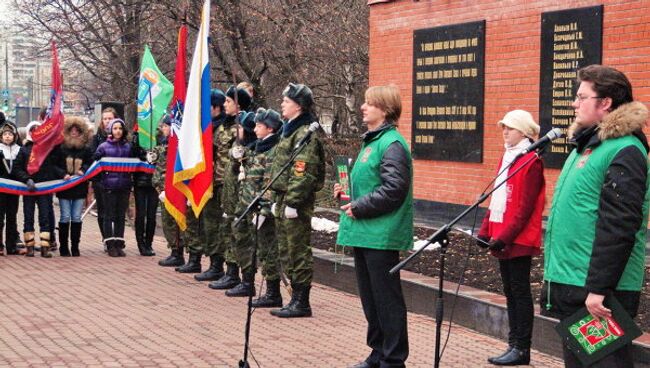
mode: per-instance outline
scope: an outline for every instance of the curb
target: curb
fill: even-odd
[[[481,333],[507,341],[508,320],[504,296],[461,285],[452,318],[455,323]],[[358,295],[353,258],[319,249],[312,248],[314,259],[314,281],[350,293]],[[407,271],[401,271],[402,286],[408,311],[434,318],[438,279]],[[532,347],[538,351],[562,358],[562,348],[561,341],[554,328],[558,320],[540,315],[536,306]],[[633,354],[636,367],[650,368],[650,334],[646,333],[634,342]],[[443,302],[444,306],[444,319],[448,321],[454,302],[454,293],[458,284],[445,281]],[[446,322],[442,328],[447,329]]]

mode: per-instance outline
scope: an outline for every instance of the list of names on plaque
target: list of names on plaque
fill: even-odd
[[[553,128],[560,128],[565,132],[574,120],[574,110],[572,106],[577,88],[577,70],[585,66],[600,63],[602,56],[602,6],[542,13],[541,63],[540,92],[540,122],[542,134]],[[545,159],[547,166],[557,168],[561,167],[571,149],[566,137],[554,141],[547,149]]]
[[[447,161],[482,162],[482,154],[484,75],[485,21],[418,30],[414,32],[413,114],[412,139],[413,154],[415,158]]]

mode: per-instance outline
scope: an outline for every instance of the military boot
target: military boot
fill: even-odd
[[[238,285],[241,281],[239,277],[239,268],[236,263],[227,263],[227,270],[224,276],[219,279],[215,281],[210,282],[208,286],[212,289],[221,290],[230,289]]]
[[[194,276],[195,280],[200,281],[214,281],[219,279],[224,276],[223,263],[224,265],[224,258],[219,255],[210,255],[210,267],[204,272]]]
[[[65,257],[70,257],[70,253],[68,245],[69,234],[70,228],[70,223],[59,223],[58,230],[59,228],[59,235],[60,245],[59,250],[60,256]]]
[[[72,222],[70,226],[70,233],[71,253],[72,257],[79,257],[80,255],[79,247],[82,228],[82,222],[76,223]]]
[[[50,258],[53,256],[50,252],[50,232],[41,232],[39,235],[40,240],[41,256],[41,257],[46,258]]]
[[[255,271],[254,270],[248,271],[242,274],[242,279],[241,283],[230,289],[225,292],[225,295],[231,297],[246,297],[255,295],[255,284],[254,286]]]
[[[26,251],[25,254],[28,257],[34,257],[35,238],[35,234],[32,230],[32,232],[25,232],[24,235],[24,242]]]
[[[271,314],[278,317],[283,318],[312,317],[312,313],[309,302],[309,296],[311,285],[303,284],[292,284],[292,299],[288,305],[278,309],[271,310]]]
[[[201,253],[190,253],[188,258],[188,262],[184,265],[177,268],[176,267],[176,271],[180,273],[201,273]]]
[[[172,249],[170,255],[164,259],[161,260],[157,263],[161,266],[166,267],[179,267],[185,264],[184,254],[182,249]]]
[[[266,293],[262,296],[252,301],[252,306],[255,308],[261,308],[282,307],[282,296],[280,290],[280,279],[276,280],[266,281],[267,286]]]

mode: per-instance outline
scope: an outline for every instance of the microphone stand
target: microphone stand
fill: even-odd
[[[398,272],[402,269],[430,245],[436,242],[440,244],[439,282],[436,303],[436,314],[435,312],[436,324],[435,355],[434,368],[440,367],[440,355],[441,333],[444,313],[443,298],[444,269],[446,252],[449,241],[448,235],[455,224],[476,208],[482,203],[497,189],[534,160],[540,157],[543,152],[543,148],[514,170],[506,179],[502,181],[492,189],[481,195],[476,202],[466,209],[455,218],[448,223],[444,225],[427,239],[425,245],[392,268],[388,273],[393,274]]]
[[[293,164],[293,162],[306,146],[312,138],[308,138],[300,145],[295,147],[288,161],[284,164],[280,170],[249,204],[242,214],[234,221],[233,226],[237,227],[240,223],[247,215],[255,210],[259,211],[261,206],[260,203],[264,195],[284,172]],[[243,359],[239,361],[238,368],[250,368],[248,361],[248,356],[250,337],[250,333],[253,309],[252,306],[252,294],[251,292],[248,298],[247,314],[247,318],[245,326],[245,331],[244,354]],[[253,252],[252,263],[255,268],[256,266],[257,257],[256,255],[259,244],[258,230],[259,220],[259,215],[255,224],[255,247]]]

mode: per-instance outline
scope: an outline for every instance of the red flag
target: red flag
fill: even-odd
[[[62,143],[64,138],[63,133],[64,124],[63,105],[62,77],[59,69],[58,56],[55,42],[52,40],[52,85],[51,96],[44,122],[31,133],[33,145],[27,168],[28,173],[31,175],[38,171],[41,165],[47,156],[55,146]]]
[[[182,116],[187,88],[185,75],[186,69],[186,50],[187,28],[184,24],[179,30],[178,42],[177,60],[174,81],[174,93],[170,109],[173,117],[171,133],[168,139],[165,185],[165,194],[164,205],[168,212],[177,222],[181,230],[186,230],[186,215],[187,204],[185,195],[173,185],[174,169],[176,162],[178,143],[178,133]]]

